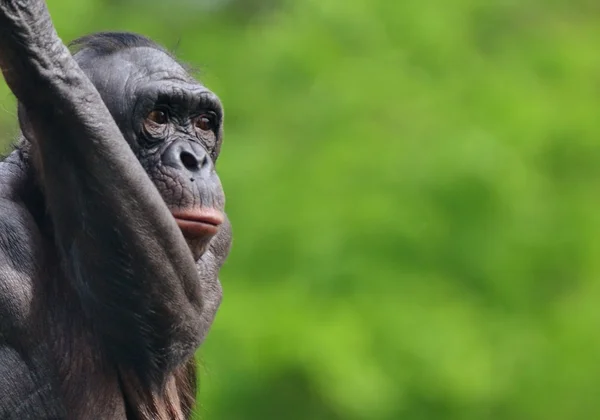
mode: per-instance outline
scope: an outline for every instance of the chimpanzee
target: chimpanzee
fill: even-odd
[[[222,297],[218,273],[231,247],[231,227],[224,212],[225,196],[215,168],[223,137],[223,108],[217,96],[200,83],[168,51],[143,36],[127,33],[101,33],[78,39],[70,51],[57,36],[44,0],[0,0],[0,68],[9,87],[17,98],[20,135],[13,151],[0,162],[0,419],[147,420],[188,419],[194,406],[196,387],[194,355],[209,330]]]

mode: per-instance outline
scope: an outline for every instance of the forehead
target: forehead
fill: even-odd
[[[168,54],[162,51],[147,47],[138,47],[119,51],[109,55],[101,56],[86,56],[85,52],[78,57],[78,61],[87,75],[97,88],[108,107],[114,113],[120,112],[125,113],[129,112],[132,103],[146,104],[159,100],[178,101],[182,103],[196,103],[202,98],[210,98],[216,109],[220,109],[220,103],[214,94],[190,75],[184,67]]]
[[[121,68],[125,67],[129,70],[123,73],[128,73],[128,77],[137,77],[144,78],[149,81],[168,79],[180,80],[190,82],[198,83],[195,79],[191,77],[183,66],[165,52],[148,47],[138,47],[117,52],[112,56],[113,60],[113,64]]]

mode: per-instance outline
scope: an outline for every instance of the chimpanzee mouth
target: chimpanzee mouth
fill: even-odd
[[[184,236],[193,238],[197,237],[214,236],[218,231],[219,226],[224,222],[224,216],[220,211],[210,208],[197,208],[195,209],[189,209],[172,211],[172,215],[173,215]]]

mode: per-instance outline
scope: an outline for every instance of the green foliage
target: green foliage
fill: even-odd
[[[122,29],[142,32],[177,50],[179,56],[201,68],[200,77],[223,98],[227,112],[226,143],[219,163],[235,233],[234,250],[222,273],[225,301],[201,354],[203,367],[200,418],[235,420],[262,419],[360,420],[431,419],[583,420],[600,417],[600,357],[600,243],[600,89],[600,7],[591,0],[431,0],[426,2],[381,0],[304,0],[250,7],[261,12],[242,20],[235,7],[201,12],[190,6],[71,0],[48,1],[60,33],[66,40],[95,30]],[[3,86],[2,121],[7,132],[14,133],[14,102]]]

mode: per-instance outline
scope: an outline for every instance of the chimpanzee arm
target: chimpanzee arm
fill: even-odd
[[[24,178],[24,174],[19,167],[5,161],[0,164],[0,234],[0,420],[51,420],[66,419],[65,410],[60,398],[57,376],[49,357],[50,353],[38,333],[41,327],[32,328],[34,310],[34,292],[36,288],[34,282],[40,271],[42,256],[39,232],[35,229],[35,222],[29,213],[19,202],[13,188]]]
[[[5,420],[60,420],[68,418],[61,400],[57,398],[58,393],[53,380],[53,372],[48,372],[44,369],[45,363],[36,364],[34,360],[24,358],[22,354],[14,348],[7,345],[0,345],[0,419]]]
[[[78,66],[56,33],[44,2],[40,0],[0,0],[0,67],[9,86],[26,110],[25,134],[32,142],[58,246],[69,276],[76,288],[89,318],[93,321],[111,355],[147,380],[160,382],[167,371],[189,357],[198,346],[209,327],[219,295],[211,295],[202,289],[195,261],[177,225],[160,195],[127,144],[96,89]]]

